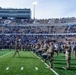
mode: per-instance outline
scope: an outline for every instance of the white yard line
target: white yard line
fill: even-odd
[[[50,69],[55,75],[59,75],[54,69],[50,68]],[[45,62],[39,58],[36,54],[34,54],[35,56],[43,62]],[[43,63],[48,67],[50,66],[46,63]]]
[[[0,57],[1,58],[13,52],[10,52],[1,56]]]
[[[5,69],[8,70],[10,68],[8,67]]]
[[[23,68],[25,67],[21,67],[21,70],[25,69]]]
[[[35,67],[36,70],[38,70],[38,67]]]
[[[65,70],[68,70],[64,67],[61,67]]]

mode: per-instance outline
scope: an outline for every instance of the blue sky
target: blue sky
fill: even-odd
[[[41,19],[45,18],[44,19],[52,18],[56,18],[71,17],[76,17],[76,0],[0,0],[0,7],[5,8],[31,8],[32,14],[32,19],[33,17],[33,7],[32,3],[35,1],[39,2],[38,3],[36,6],[36,18]]]

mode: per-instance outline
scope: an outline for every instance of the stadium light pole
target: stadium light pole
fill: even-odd
[[[37,2],[33,2],[34,9],[33,13],[34,11],[33,17],[35,22],[35,13],[36,15],[35,11],[35,7],[38,3]]]

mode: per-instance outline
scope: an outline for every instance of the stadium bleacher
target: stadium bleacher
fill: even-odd
[[[1,40],[6,37],[8,39],[9,36],[11,40],[12,39],[16,39],[12,37],[18,36],[18,38],[19,36],[21,40],[20,34],[21,35],[24,37],[25,37],[25,35],[29,35],[32,39],[32,36],[30,35],[37,36],[38,38],[38,36],[44,39],[45,37],[46,36],[46,38],[49,34],[49,37],[46,39],[51,38],[53,38],[57,40],[58,42],[62,41],[60,42],[64,42],[66,36],[69,35],[72,40],[73,43],[75,40],[76,35],[75,37],[73,34],[76,33],[76,24],[74,24],[74,23],[76,19],[74,18],[63,18],[59,19],[52,19],[48,20],[50,19],[36,20],[36,23],[34,24],[33,25],[33,20],[18,19],[13,20],[9,19],[1,19],[0,22],[0,35],[2,35],[2,37],[0,37]],[[26,40],[31,40],[28,38],[28,36],[24,39],[25,41],[27,37],[28,39]],[[11,43],[10,39],[9,41],[9,45]],[[45,36],[41,37],[43,36],[40,36],[44,34]],[[2,42],[7,42],[7,40],[6,40]],[[51,21],[50,22],[50,23],[47,22]],[[38,21],[40,23],[37,23]],[[50,36],[52,35],[53,35],[55,36]],[[34,38],[36,40],[35,36]],[[28,42],[30,43],[31,41]]]

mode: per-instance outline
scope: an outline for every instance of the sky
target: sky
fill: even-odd
[[[39,4],[35,5],[35,17],[38,19],[44,19],[53,18],[57,18],[72,17],[76,17],[76,0],[0,0],[0,7],[5,8],[30,8],[32,13],[31,17],[32,16],[33,19],[33,13],[34,15],[33,11],[34,7],[32,3],[36,1],[36,2]]]

